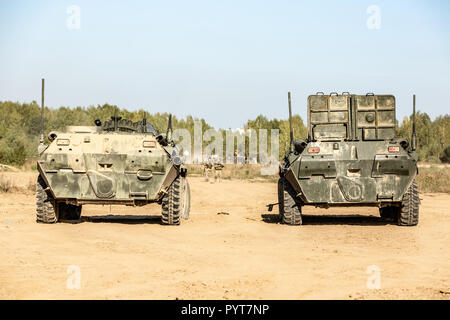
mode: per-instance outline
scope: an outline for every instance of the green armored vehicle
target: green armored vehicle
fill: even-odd
[[[306,205],[328,208],[334,206],[378,206],[382,218],[397,221],[399,225],[412,226],[418,224],[419,206],[419,193],[415,178],[418,173],[415,132],[414,124],[411,143],[395,136],[395,98],[391,95],[357,95],[345,93],[341,95],[334,93],[327,95],[320,93],[307,97],[308,137],[306,141],[293,141],[290,98],[289,94],[289,109],[291,125],[291,148],[280,167],[280,177],[278,185],[279,211],[282,222],[291,225],[302,225],[301,208]]]
[[[169,117],[169,128],[166,134],[159,134],[152,125],[143,120],[138,122],[134,122],[114,116],[103,123],[99,120],[95,121],[96,126],[71,126],[64,132],[51,132],[48,137],[51,142],[48,146],[43,145],[43,134],[41,135],[40,158],[37,163],[39,174],[37,185],[37,222],[54,223],[60,220],[79,220],[83,204],[97,204],[141,206],[151,203],[162,204],[162,224],[179,225],[182,218],[188,219],[190,207],[190,191],[186,176],[187,171],[182,163],[182,158],[171,138],[171,117]]]

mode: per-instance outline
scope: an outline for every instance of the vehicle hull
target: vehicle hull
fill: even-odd
[[[398,152],[392,153],[388,151],[390,146],[399,146],[389,141],[345,141],[341,142],[309,142],[305,148],[304,152],[299,155],[289,154],[289,166],[282,168],[282,173],[292,186],[303,205],[331,206],[354,205],[373,205],[377,206],[390,205],[401,202],[404,194],[414,179],[417,173],[417,160],[415,154],[411,154],[399,147]],[[310,149],[320,148],[318,153],[308,153]]]
[[[158,144],[153,135],[116,133],[91,133],[81,134],[59,133],[57,141],[53,142],[41,156],[37,164],[37,168],[52,195],[55,200],[78,205],[87,203],[96,204],[116,204],[139,205],[160,201],[162,197],[176,177],[181,173],[181,167],[173,163],[167,150]],[[63,145],[58,145],[58,141],[68,141]]]

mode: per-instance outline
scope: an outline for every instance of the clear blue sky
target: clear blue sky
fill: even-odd
[[[205,0],[175,1],[126,1],[96,0],[24,1],[0,0],[0,99],[27,102],[40,99],[40,78],[46,77],[46,105],[56,108],[62,105],[71,107],[108,103],[131,109],[144,108],[152,112],[170,111],[179,116],[190,114],[203,118],[216,127],[239,127],[248,119],[264,113],[267,117],[287,118],[287,90],[292,91],[294,112],[306,117],[306,96],[319,91],[392,93],[397,97],[397,115],[400,120],[411,111],[413,93],[417,94],[417,106],[433,118],[449,112],[450,100],[450,1],[444,1],[244,1]],[[381,8],[381,29],[369,30],[365,24],[369,16],[366,11],[371,4]],[[71,4],[81,8],[80,30],[71,30],[65,25],[69,15],[66,11]]]

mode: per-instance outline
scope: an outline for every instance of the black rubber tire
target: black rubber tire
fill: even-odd
[[[82,209],[82,205],[78,206],[64,203],[59,203],[58,206],[59,220],[79,220],[81,216]]]
[[[45,190],[47,187],[45,181],[39,174],[36,186],[36,222],[41,223],[48,223],[46,224],[56,223],[58,220],[58,213],[56,209],[56,203],[50,193]]]
[[[184,177],[178,176],[172,183],[167,192],[163,197],[162,202],[162,224],[169,225],[179,225],[181,221],[181,218],[189,217],[190,201],[190,196],[189,199],[189,205],[187,206],[184,205],[188,192],[189,188],[186,180]]]
[[[418,185],[415,179],[411,184],[404,195],[402,200],[402,204],[398,211],[398,225],[403,226],[415,226],[418,224],[419,216],[419,205],[420,203]]]
[[[280,178],[278,182],[278,189],[279,209],[280,219],[283,224],[292,225],[301,225],[302,223],[301,204],[297,201],[295,201],[295,193],[293,189],[290,185],[284,178]]]

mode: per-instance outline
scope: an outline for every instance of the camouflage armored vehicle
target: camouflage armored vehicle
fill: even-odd
[[[306,141],[293,141],[290,94],[288,94],[291,129],[291,148],[280,167],[280,177],[278,185],[279,209],[282,222],[291,225],[302,225],[302,206],[309,205],[318,207],[347,206],[378,206],[382,218],[397,221],[399,225],[410,226],[417,225],[419,212],[419,193],[415,178],[418,173],[415,132],[414,124],[411,146],[407,140],[395,136],[395,98],[391,95],[357,95],[345,93],[341,95],[334,93],[327,95],[320,93],[307,97],[308,137]]]
[[[60,220],[79,220],[83,204],[115,204],[135,206],[141,206],[151,203],[162,204],[162,224],[179,225],[182,218],[188,219],[190,207],[190,192],[185,170],[177,148],[171,139],[171,117],[169,117],[169,128],[166,134],[159,134],[152,125],[143,120],[138,122],[134,122],[114,116],[103,123],[99,120],[95,121],[96,127],[71,126],[64,132],[51,132],[48,137],[51,142],[48,146],[43,145],[43,131],[41,136],[40,157],[37,163],[39,174],[37,184],[37,222],[54,223]]]

